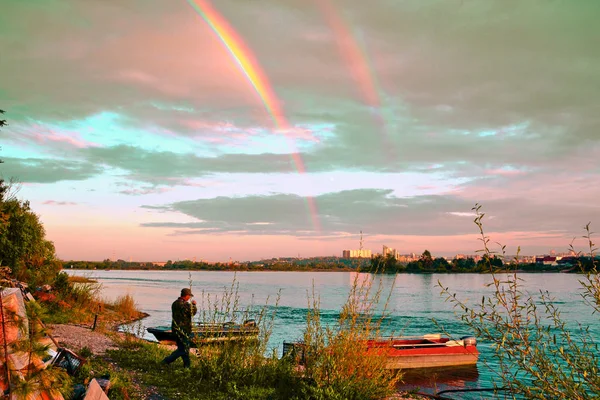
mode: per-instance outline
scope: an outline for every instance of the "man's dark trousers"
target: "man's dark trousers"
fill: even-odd
[[[184,368],[189,368],[191,363],[189,354],[190,348],[190,343],[189,336],[185,334],[177,335],[176,341],[177,345],[177,349],[162,361],[163,364],[170,364],[180,357],[183,359]]]

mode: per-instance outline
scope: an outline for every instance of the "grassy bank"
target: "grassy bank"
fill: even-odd
[[[307,347],[305,367],[299,367],[296,356],[279,357],[267,347],[275,314],[267,299],[265,305],[242,308],[236,279],[219,294],[198,293],[199,312],[196,321],[219,323],[254,318],[260,329],[258,340],[254,340],[193,348],[192,364],[190,370],[184,370],[180,361],[166,367],[159,363],[174,349],[139,339],[143,327],[141,323],[130,325],[130,332],[122,335],[110,330],[118,324],[135,320],[141,316],[132,297],[126,294],[110,304],[99,300],[100,286],[94,282],[68,282],[66,291],[57,286],[54,300],[41,302],[46,309],[46,322],[65,322],[82,324],[90,327],[95,316],[100,316],[98,329],[115,339],[119,348],[95,355],[87,347],[71,349],[89,360],[73,379],[72,384],[86,386],[93,377],[110,378],[112,388],[109,394],[110,399],[145,399],[152,392],[166,399],[319,399],[325,400],[358,399],[382,399],[393,393],[399,376],[386,370],[380,356],[366,353],[357,343],[378,332],[379,320],[374,317],[373,312],[381,294],[381,289],[373,289],[374,280],[371,276],[359,281],[358,275],[338,321],[332,326],[321,325],[318,296],[313,294],[309,300],[309,322],[302,338]],[[276,308],[278,300],[273,298]]]
[[[97,329],[109,329],[115,325],[137,320],[148,315],[139,311],[131,295],[126,294],[113,301],[105,301],[100,296],[102,285],[95,281],[84,277],[71,277],[64,273],[59,273],[51,286],[52,290],[37,290],[33,292],[33,296],[41,305],[45,312],[45,323],[72,323],[92,326],[95,321]]]

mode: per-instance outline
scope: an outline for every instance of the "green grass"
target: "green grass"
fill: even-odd
[[[168,366],[160,366],[160,361],[169,354],[170,350],[142,341],[129,341],[121,343],[119,350],[111,350],[108,354],[121,368],[134,371],[142,384],[157,387],[164,397],[182,399],[250,399],[304,399],[303,391],[306,385],[297,375],[292,364],[288,361],[275,358],[243,359],[248,353],[244,345],[203,348],[199,356],[192,355],[192,367],[188,370],[183,369],[180,360]]]
[[[92,378],[109,378],[111,383],[111,387],[108,394],[111,400],[137,400],[143,398],[138,388],[134,385],[131,371],[122,368],[106,358],[94,356],[82,350],[79,355],[86,356],[86,363],[82,365],[74,378],[74,384],[82,384],[86,389]]]

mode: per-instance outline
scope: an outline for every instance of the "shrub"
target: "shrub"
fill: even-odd
[[[333,326],[323,326],[320,316],[320,302],[314,291],[309,298],[309,309],[304,339],[306,367],[305,376],[312,384],[303,389],[308,398],[325,399],[380,399],[394,392],[400,375],[385,368],[386,358],[385,353],[369,352],[367,348],[367,340],[379,337],[382,322],[387,313],[387,300],[379,318],[375,316],[376,307],[380,302],[382,290],[382,283],[373,291],[373,278],[366,274],[356,274],[346,302],[343,306],[337,323]]]
[[[461,310],[460,318],[467,325],[484,341],[491,343],[499,367],[494,369],[502,386],[514,396],[520,396],[530,399],[581,399],[596,398],[600,395],[599,354],[597,339],[591,335],[586,327],[568,328],[548,291],[540,290],[538,300],[523,291],[521,281],[517,274],[518,254],[514,261],[514,272],[500,275],[490,262],[494,253],[489,247],[490,239],[484,232],[482,220],[485,216],[477,204],[473,209],[476,215],[475,222],[479,229],[488,270],[492,273],[491,296],[482,298],[480,304],[472,307],[459,299],[438,281],[443,294]],[[591,312],[599,311],[600,283],[595,264],[581,281],[584,301],[591,307]],[[591,239],[590,224],[585,227],[591,260],[594,260],[595,247]],[[500,251],[506,251],[503,245]]]
[[[126,320],[132,320],[139,317],[140,311],[139,313],[138,307],[135,301],[131,295],[128,293],[119,297],[109,306],[115,311]]]

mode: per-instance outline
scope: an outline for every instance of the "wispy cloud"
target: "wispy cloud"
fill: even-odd
[[[43,202],[42,203],[42,204],[47,205],[66,206],[73,206],[79,204],[75,202],[63,201],[47,200]]]

